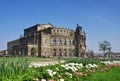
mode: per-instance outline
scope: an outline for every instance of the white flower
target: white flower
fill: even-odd
[[[56,68],[57,71],[59,71],[59,68]]]
[[[99,67],[95,64],[89,64],[84,67],[88,68],[92,68]]]
[[[41,81],[46,81],[46,79],[41,79]]]
[[[79,68],[83,68],[84,67],[82,63],[78,64],[79,63],[67,63],[69,64],[62,65],[60,66],[66,69],[66,70],[70,70],[69,69],[73,71],[73,72],[79,69]]]
[[[53,75],[57,74],[55,73],[57,72],[53,72]]]
[[[48,69],[47,70],[48,72],[52,72],[52,70]]]
[[[52,76],[53,76],[52,72],[49,72],[49,75]]]
[[[29,66],[30,68],[33,67],[37,68],[40,67],[48,66],[50,64],[30,64]]]
[[[69,76],[70,74],[70,78],[72,78],[72,74],[70,72]]]
[[[64,79],[60,79],[60,81],[64,81]]]
[[[120,63],[120,61],[101,61],[102,64],[109,65],[117,63]]]
[[[80,67],[84,67],[82,63],[79,64]]]
[[[51,76],[55,75],[57,73],[52,71],[53,70],[47,69],[48,74]]]

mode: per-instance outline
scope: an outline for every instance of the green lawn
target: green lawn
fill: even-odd
[[[0,60],[5,59],[11,59],[12,60],[16,58],[26,58],[31,61],[42,61],[47,60],[45,61],[50,60],[57,60],[57,58],[46,58],[34,57],[0,57]]]
[[[92,73],[91,75],[86,78],[85,77],[83,81],[120,81],[120,67],[113,67],[113,68],[107,71],[101,72]]]

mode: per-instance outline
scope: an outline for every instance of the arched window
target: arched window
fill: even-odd
[[[53,56],[56,56],[56,49],[53,49]]]
[[[59,56],[62,56],[62,51],[63,50],[59,49]]]
[[[64,55],[67,56],[67,52],[65,48],[64,51]]]
[[[52,39],[51,41],[52,45],[56,45],[56,39]]]
[[[71,45],[71,40],[68,40],[68,45]]]
[[[65,45],[67,44],[67,40],[65,38],[63,41],[64,46]]]
[[[58,45],[62,45],[62,40],[60,38],[58,41]]]
[[[76,45],[76,41],[74,39],[73,41],[73,45]]]

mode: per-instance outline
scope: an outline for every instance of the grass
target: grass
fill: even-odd
[[[46,61],[53,60],[57,60],[57,58],[46,58],[34,57],[0,57],[0,60],[4,59],[8,59],[11,60],[9,59],[13,60],[15,58],[19,58],[17,59],[22,58],[26,58],[30,61]]]
[[[27,72],[28,70],[29,63],[30,63],[28,59],[24,58],[13,58],[15,59],[11,58],[2,58],[0,61],[0,81],[9,81],[6,79],[12,79],[19,78],[19,76],[21,76]]]
[[[113,68],[107,71],[101,72],[92,73],[90,76],[89,75],[85,81],[119,81],[120,79],[120,73],[119,75],[120,71],[120,67],[113,67]]]

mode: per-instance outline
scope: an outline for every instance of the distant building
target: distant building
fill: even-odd
[[[111,53],[111,57],[116,59],[120,60],[120,53]]]
[[[3,51],[0,51],[0,56],[3,55]]]
[[[78,25],[77,26],[75,31],[69,29],[59,28],[56,27],[49,23],[47,24],[37,24],[33,26],[26,29],[24,29],[24,36],[21,36],[19,39],[11,41],[7,43],[8,54],[15,55],[32,56],[49,57],[64,56],[62,57],[72,56],[76,56],[83,57],[86,51],[86,36],[85,32],[82,31],[82,27]]]
[[[0,52],[0,56],[3,56],[8,54],[8,51],[7,50],[3,50],[1,51]]]

